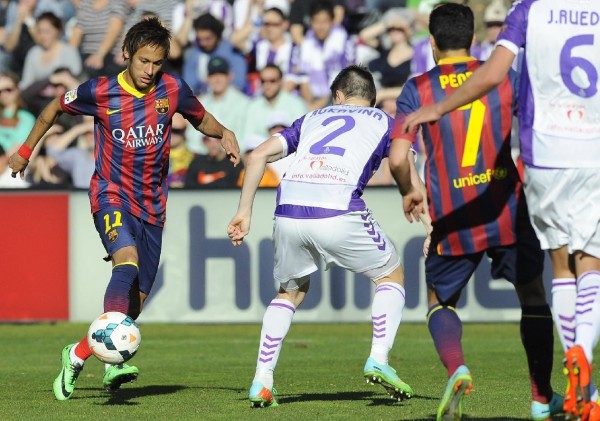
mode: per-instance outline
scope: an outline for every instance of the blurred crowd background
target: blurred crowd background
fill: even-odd
[[[211,114],[235,132],[242,151],[247,153],[271,135],[287,127],[308,111],[328,105],[330,100],[329,84],[343,67],[355,63],[367,66],[375,76],[378,90],[377,106],[393,117],[396,99],[407,79],[430,69],[434,64],[427,32],[429,14],[437,0],[0,0],[0,188],[32,188],[87,189],[94,169],[93,152],[93,118],[62,115],[46,136],[43,147],[35,149],[25,181],[11,178],[7,158],[22,144],[43,107],[55,97],[75,88],[85,79],[119,74],[125,67],[121,49],[123,35],[135,22],[150,16],[158,17],[173,33],[170,56],[163,70],[181,75]],[[243,166],[232,168],[217,139],[206,137],[189,126],[186,120],[176,113],[173,123],[169,181],[171,188],[235,188],[241,185]],[[489,57],[511,2],[503,0],[469,0],[468,5],[475,11],[477,39],[470,53],[483,61]],[[265,187],[276,187],[286,168],[286,158],[270,166],[261,184]],[[369,182],[374,185],[392,185],[393,181],[385,164]]]

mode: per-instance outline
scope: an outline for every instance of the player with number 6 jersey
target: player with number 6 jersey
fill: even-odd
[[[366,184],[388,153],[390,145],[391,120],[383,111],[373,108],[376,92],[372,75],[360,66],[349,66],[341,71],[331,85],[333,105],[309,113],[294,122],[292,126],[273,136],[257,147],[249,156],[238,210],[227,229],[233,244],[240,245],[249,231],[254,197],[267,162],[296,153],[278,189],[273,238],[275,253],[274,278],[280,285],[279,292],[269,305],[264,316],[255,376],[249,394],[251,405],[260,407],[277,405],[273,383],[273,374],[282,345],[297,307],[302,303],[309,287],[311,274],[318,270],[319,261],[324,260],[326,268],[336,265],[370,277],[376,286],[372,307],[373,331],[371,353],[362,371],[367,382],[380,383],[393,398],[400,400],[411,398],[413,391],[387,362],[399,326],[405,301],[404,274],[398,254],[393,245],[377,223],[361,197]],[[412,188],[409,171],[398,177],[399,187],[404,196],[405,207],[411,210],[411,203],[419,212],[423,199],[419,190]],[[414,162],[408,160],[410,141],[400,143],[407,166]]]

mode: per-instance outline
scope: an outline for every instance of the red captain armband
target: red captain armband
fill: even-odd
[[[19,149],[18,151],[18,155],[27,160],[29,160],[32,154],[33,150],[30,148],[24,143],[23,143]]]

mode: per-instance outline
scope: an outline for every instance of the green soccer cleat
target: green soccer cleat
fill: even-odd
[[[551,400],[547,403],[541,403],[537,401],[532,401],[531,408],[531,416],[534,421],[544,421],[552,418],[552,416],[558,414],[563,413],[563,397],[556,393],[553,393]]]
[[[438,408],[436,420],[439,421],[457,421],[461,419],[462,413],[462,399],[464,395],[468,395],[472,389],[473,383],[472,377],[470,372],[466,366],[460,365],[448,381],[442,400]]]
[[[413,391],[411,387],[400,379],[395,370],[391,366],[377,363],[373,358],[368,358],[363,371],[367,382],[373,384],[379,383],[383,386],[393,399],[397,399],[399,401],[409,399],[413,396]]]
[[[249,399],[251,403],[251,407],[254,408],[277,407],[278,404],[275,398],[277,394],[276,388],[269,389],[264,386],[261,382],[254,380],[249,391]]]
[[[57,400],[68,400],[72,395],[74,391],[76,381],[83,368],[81,364],[71,362],[70,355],[70,350],[77,344],[70,344],[64,348],[61,355],[62,369],[59,375],[55,380],[53,384],[53,390]]]
[[[133,382],[137,379],[139,372],[138,368],[134,366],[130,366],[126,364],[120,364],[118,365],[112,365],[107,369],[105,371],[103,378],[103,385],[106,391],[110,392],[114,392],[120,389],[121,385],[124,383]]]

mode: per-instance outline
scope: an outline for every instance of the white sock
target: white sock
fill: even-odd
[[[376,288],[372,304],[373,336],[370,357],[381,364],[388,364],[388,355],[394,343],[395,337],[401,321],[403,309],[405,305],[405,292],[404,287],[399,284],[391,282],[380,283]]]
[[[82,368],[86,360],[84,360],[78,357],[75,353],[75,349],[77,345],[75,346],[74,346],[70,349],[69,356],[72,364],[77,364],[81,365]]]
[[[271,390],[273,386],[273,372],[276,366],[283,342],[289,330],[296,309],[290,301],[283,299],[273,299],[265,312],[263,319],[257,365],[254,380],[259,381],[266,387]]]
[[[593,359],[593,349],[597,343],[600,336],[600,272],[596,271],[588,271],[581,275],[577,280],[576,321],[577,319],[576,332],[576,344],[581,345],[590,364]]]
[[[575,341],[575,330],[576,326],[575,315],[575,305],[577,294],[576,280],[573,278],[555,278],[552,282],[552,303],[553,317],[557,332],[564,351],[572,347]]]

